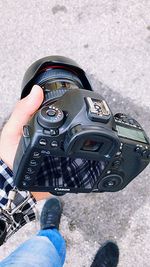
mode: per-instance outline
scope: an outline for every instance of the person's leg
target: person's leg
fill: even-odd
[[[40,236],[44,236],[48,237],[55,247],[61,259],[62,265],[63,265],[65,259],[66,251],[66,245],[64,240],[60,234],[58,230],[59,230],[59,226],[62,212],[62,205],[60,201],[56,198],[50,198],[50,199],[46,201],[44,207],[43,207],[40,219],[41,229],[39,233],[37,234]]]
[[[62,266],[64,264],[66,252],[66,246],[65,241],[58,230],[55,227],[54,229],[50,229],[44,230],[39,231],[38,236],[44,237],[44,236],[48,238],[51,241],[55,248],[60,258]]]
[[[41,219],[40,218],[41,224],[41,229],[38,234],[38,236],[31,239],[27,241],[23,244],[17,249],[9,256],[0,263],[0,267],[12,266],[13,267],[27,267],[25,266],[32,267],[59,267],[63,266],[64,260],[65,260],[66,248],[65,242],[58,230],[59,226],[62,209],[61,204],[59,200],[55,198],[50,198],[52,199],[47,200],[42,210]]]
[[[50,240],[46,237],[36,236],[29,240],[24,243],[0,263],[0,267],[27,267],[62,267],[63,265],[61,261],[61,259],[55,247]]]

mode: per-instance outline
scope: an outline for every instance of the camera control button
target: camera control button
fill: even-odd
[[[50,129],[50,135],[53,136],[58,135],[59,131],[56,129]]]
[[[30,137],[29,128],[29,126],[28,125],[24,125],[23,128],[23,136],[26,137]]]
[[[47,142],[46,139],[42,138],[39,140],[39,144],[42,146],[46,146]]]
[[[119,150],[116,154],[117,157],[120,156],[122,152],[120,151]]]
[[[24,177],[24,181],[30,181],[32,179],[30,175],[26,174]]]
[[[54,106],[51,106],[47,107],[47,106],[43,108],[39,111],[37,119],[38,123],[43,127],[47,129],[52,128],[56,128],[61,127],[64,121],[64,114],[62,110]]]
[[[55,148],[56,147],[58,147],[58,142],[56,141],[52,141],[51,144],[51,146]]]
[[[148,149],[142,149],[142,157],[145,158],[147,157]]]
[[[30,160],[30,166],[36,166],[37,164],[38,163],[34,160]]]
[[[31,168],[29,168],[31,167],[27,168],[27,173],[29,174],[33,174],[35,171]]]
[[[48,129],[43,129],[43,134],[46,135],[50,135],[50,130]]]
[[[23,187],[29,186],[28,185],[29,181],[27,181],[23,180],[22,183]]]
[[[135,151],[137,153],[141,153],[141,147],[140,146],[136,146]]]
[[[40,152],[36,151],[34,151],[33,156],[33,158],[40,158],[41,154],[40,156]]]
[[[117,160],[112,163],[112,167],[116,169],[120,167],[119,166],[121,165],[121,160]]]
[[[121,189],[123,185],[123,177],[120,175],[115,173],[111,173],[113,174],[110,174],[106,176],[99,182],[98,187],[100,191],[105,192],[113,192],[117,191]]]
[[[59,134],[59,130],[57,129],[53,129],[55,128],[51,129],[45,129],[43,130],[43,134],[50,136],[54,136]]]
[[[51,117],[55,116],[56,114],[56,110],[54,109],[48,109],[46,112],[47,115]]]

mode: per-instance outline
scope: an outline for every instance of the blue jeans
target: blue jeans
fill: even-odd
[[[39,231],[38,235],[28,240],[22,244],[12,253],[6,258],[0,262],[0,267],[62,267],[64,263],[65,259],[66,251],[66,247],[65,242],[63,238],[57,229],[50,229],[46,230],[43,230]]]

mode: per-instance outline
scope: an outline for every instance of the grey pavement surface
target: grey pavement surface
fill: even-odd
[[[132,115],[139,121],[150,136],[150,77],[149,73],[150,67],[150,1],[146,0],[108,0],[60,1],[48,0],[42,1],[38,0],[22,1],[16,0],[12,1],[0,0],[0,7],[0,91],[1,95],[0,102],[0,127],[7,118],[20,95],[20,88],[23,75],[28,66],[34,61],[44,56],[57,54],[69,57],[77,61],[88,74],[95,90],[104,96],[114,112],[120,111]],[[149,172],[150,167],[148,167],[122,191],[115,193],[93,194],[68,194],[62,197],[65,203],[61,226],[61,230],[67,242],[67,257],[65,266],[84,267],[89,266],[96,251],[106,239],[116,240],[120,249],[120,258],[119,267],[150,267],[150,261],[150,208],[149,204],[150,198]],[[0,248],[0,260],[7,255],[19,244],[34,234],[38,228],[38,222],[28,224],[15,235],[5,245]],[[40,211],[43,204],[42,200],[38,205]]]

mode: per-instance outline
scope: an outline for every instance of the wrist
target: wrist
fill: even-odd
[[[4,176],[6,178],[13,177],[13,171],[12,170],[2,158],[0,156],[0,174]],[[9,177],[6,176],[10,175],[9,176]]]
[[[13,164],[10,163],[10,160],[4,158],[6,157],[0,154],[0,159],[12,172],[13,170]]]

